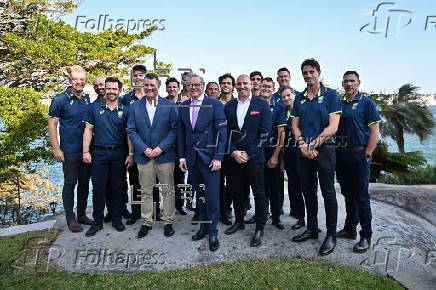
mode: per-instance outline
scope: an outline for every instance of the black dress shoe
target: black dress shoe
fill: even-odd
[[[181,215],[187,215],[187,214],[182,207],[177,207],[175,208],[177,212]]]
[[[319,254],[320,256],[324,256],[330,254],[334,249],[336,245],[336,236],[328,234],[324,240],[322,245],[319,250]]]
[[[305,219],[303,218],[299,219],[298,219],[296,223],[292,226],[292,229],[299,229],[305,226]]]
[[[293,237],[292,240],[292,241],[297,242],[302,242],[306,241],[310,239],[318,239],[318,232],[313,232],[309,230],[306,230],[301,234]]]
[[[260,245],[262,241],[263,233],[263,231],[261,230],[255,230],[255,232],[251,239],[250,244],[251,247],[256,247]]]
[[[272,223],[272,225],[273,225],[279,229],[283,230],[285,228],[283,223],[282,223],[280,219],[276,219],[278,220],[274,220]]]
[[[256,217],[254,214],[250,219],[246,220],[244,220],[244,223],[247,224],[252,224],[256,223]]]
[[[245,228],[245,224],[242,222],[235,222],[234,224],[224,231],[226,235],[230,235],[238,231],[239,230],[244,230]]]
[[[217,250],[218,250],[218,249],[220,245],[219,241],[217,237],[218,236],[210,236],[209,239],[209,250],[213,252]]]
[[[86,237],[90,237],[93,236],[99,231],[103,229],[103,226],[101,225],[92,225],[85,234]]]
[[[104,223],[107,223],[111,221],[112,219],[111,215],[108,213],[104,218]]]
[[[146,236],[147,235],[149,230],[151,230],[151,227],[150,227],[146,225],[142,225],[139,232],[138,232],[137,236],[138,238],[142,238]]]
[[[220,219],[220,220],[223,224],[228,225],[232,225],[232,221],[231,218],[227,217],[223,217],[221,218]]]
[[[172,224],[166,224],[164,227],[164,234],[167,238],[168,237],[172,236],[175,232],[172,226]]]
[[[336,237],[339,238],[352,239],[352,240],[356,239],[357,234],[355,229],[353,232],[351,229],[351,231],[344,228],[336,233]]]
[[[125,226],[121,221],[119,222],[113,222],[112,225],[113,228],[120,232],[125,230]]]
[[[203,229],[199,229],[196,233],[196,234],[193,235],[192,238],[193,241],[197,241],[202,239],[208,235],[208,234],[207,230]]]
[[[361,237],[358,243],[354,245],[353,250],[354,252],[359,253],[364,253],[369,249],[371,244],[371,240],[367,238]]]
[[[126,225],[132,225],[136,223],[137,219],[135,218],[130,218],[132,219],[128,219],[126,222]]]

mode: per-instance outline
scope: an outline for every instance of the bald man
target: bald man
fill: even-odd
[[[228,151],[232,157],[229,166],[229,182],[235,210],[235,223],[224,232],[229,235],[245,228],[244,221],[245,209],[245,185],[249,183],[253,191],[255,203],[256,229],[249,246],[255,247],[260,245],[262,240],[264,227],[267,219],[267,203],[264,186],[264,180],[265,146],[267,137],[272,127],[272,116],[271,111],[267,102],[252,94],[252,84],[248,75],[242,75],[237,78],[236,87],[238,94],[238,98],[233,99],[225,105],[225,113],[227,120],[227,129],[229,133]]]
[[[99,76],[97,77],[96,77],[93,84],[94,89],[95,93],[96,91],[97,97],[94,102],[98,102],[105,99],[105,77]]]

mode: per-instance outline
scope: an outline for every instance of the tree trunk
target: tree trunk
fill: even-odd
[[[405,153],[404,140],[404,131],[402,127],[401,126],[397,126],[396,142],[399,150],[399,153]]]

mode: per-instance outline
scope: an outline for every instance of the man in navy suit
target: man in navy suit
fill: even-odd
[[[256,227],[255,232],[250,242],[250,246],[259,246],[262,240],[264,227],[267,219],[267,202],[264,187],[264,178],[265,146],[268,135],[272,127],[272,115],[268,103],[258,97],[251,95],[252,86],[249,76],[242,75],[237,78],[236,86],[238,93],[238,98],[232,100],[225,105],[225,113],[227,118],[229,137],[228,150],[232,157],[229,170],[230,170],[229,179],[235,211],[235,223],[224,232],[227,234],[232,234],[239,230],[244,230],[245,200],[244,189],[247,182],[249,183],[253,191],[255,202]]]
[[[223,106],[220,101],[204,95],[204,82],[203,78],[197,75],[193,74],[187,84],[191,98],[183,102],[179,108],[178,147],[178,151],[181,171],[185,172],[188,170],[191,177],[193,191],[197,192],[197,204],[199,217],[199,221],[211,221],[211,223],[201,223],[200,228],[192,238],[195,241],[202,239],[209,234],[209,250],[216,251],[219,247],[219,242],[217,238],[217,224],[219,219],[220,195],[220,175],[221,163],[224,157],[226,140],[226,121]]]
[[[174,217],[175,206],[174,173],[174,165],[176,157],[175,150],[175,146],[177,130],[177,113],[173,102],[157,95],[160,83],[157,75],[149,73],[145,75],[144,84],[145,97],[133,103],[132,102],[128,125],[128,131],[129,137],[135,148],[134,159],[137,164],[139,173],[139,182],[141,186],[142,196],[142,215],[144,222],[138,234],[138,239],[147,235],[152,226],[153,220],[153,188],[156,184],[156,174],[162,186],[163,198],[163,215],[162,219],[165,224],[164,231],[164,235],[168,237],[174,234],[172,224]]]

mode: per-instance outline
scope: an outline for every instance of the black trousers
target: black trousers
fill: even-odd
[[[89,191],[89,182],[91,174],[91,165],[82,162],[82,152],[77,153],[64,153],[65,161],[62,163],[64,176],[64,183],[62,191],[63,206],[66,214],[67,223],[76,218],[73,208],[74,208],[74,190],[77,184],[77,216],[84,216],[87,206],[87,202]]]
[[[306,202],[307,218],[307,229],[313,231],[318,231],[318,220],[317,215],[318,211],[317,188],[319,179],[322,194],[324,199],[324,203],[326,218],[327,234],[332,235],[336,235],[337,219],[338,206],[337,205],[336,193],[334,185],[334,175],[336,163],[336,152],[334,146],[327,146],[325,145],[317,149],[319,155],[314,159],[308,159],[302,156],[301,151],[298,149],[297,158],[297,168],[298,172],[301,177],[303,194]]]
[[[112,151],[108,151],[99,149],[92,150],[92,164],[91,166],[93,190],[93,211],[94,225],[101,225],[103,222],[103,217],[106,200],[106,194],[110,192],[111,206],[110,210],[113,222],[121,222],[122,211],[124,203],[125,187],[125,159],[128,153],[127,149],[121,149]],[[106,189],[109,184],[109,190]]]
[[[255,201],[256,230],[263,230],[266,222],[268,208],[264,187],[264,163],[256,163],[250,162],[239,164],[232,158],[229,167],[230,171],[229,180],[231,188],[233,203],[235,211],[235,218],[236,222],[243,222],[244,220],[246,201],[246,184],[248,183],[252,188]]]
[[[365,150],[357,152],[337,152],[337,177],[340,184],[342,194],[345,198],[346,212],[346,219],[344,228],[350,231],[355,231],[358,223],[360,223],[362,229],[360,233],[361,237],[367,238],[371,238],[372,234],[372,229],[371,225],[372,215],[369,192],[368,192],[370,168],[370,161],[367,161],[365,157]]]
[[[299,175],[297,169],[297,149],[291,149],[285,148],[284,159],[285,164],[285,168],[288,178],[288,193],[290,204],[291,211],[294,213],[296,218],[300,219],[305,217],[305,204],[303,196],[302,188]],[[316,182],[315,178],[312,183]]]
[[[275,168],[267,168],[267,162],[272,155],[275,148],[267,148],[265,152],[266,160],[264,167],[264,174],[265,182],[264,186],[267,199],[267,203],[269,204],[273,222],[280,219],[280,212],[283,205],[283,193],[280,186],[281,178],[281,172],[279,163]]]
[[[229,181],[229,176],[230,170],[229,168],[232,156],[226,155],[225,154],[222,164],[220,175],[220,216],[223,217],[230,217],[232,212],[232,198],[230,186]]]

